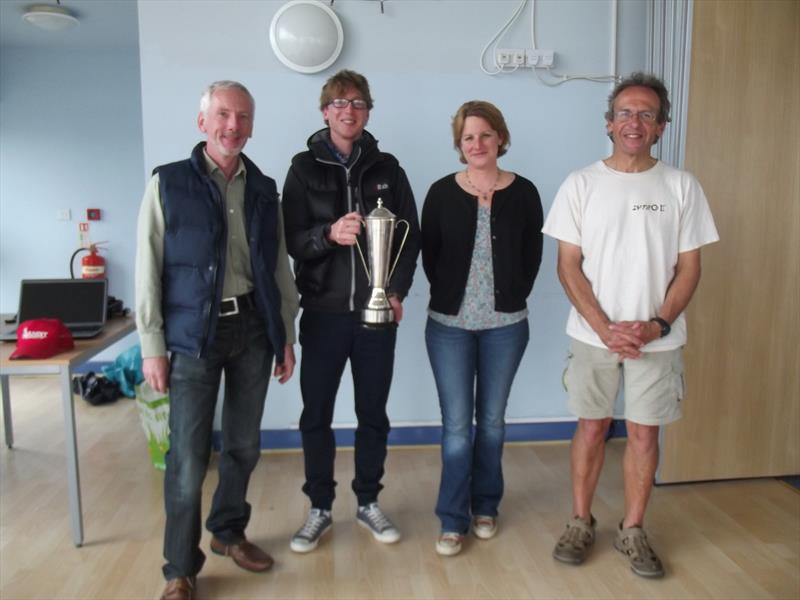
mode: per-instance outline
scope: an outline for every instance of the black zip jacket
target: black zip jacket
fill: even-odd
[[[357,211],[365,216],[377,207],[377,199],[398,218],[408,221],[410,230],[393,275],[386,288],[387,294],[395,294],[402,300],[407,294],[411,285],[421,244],[416,204],[405,173],[394,156],[380,151],[373,136],[366,131],[354,145],[349,164],[344,166],[333,156],[329,147],[329,132],[327,128],[314,133],[308,140],[309,150],[298,154],[294,157],[285,181],[282,203],[287,249],[294,262],[294,271],[302,307],[325,312],[349,312],[361,310],[368,299],[369,283],[356,246],[340,246],[327,240],[326,235],[335,221],[348,212]],[[403,237],[404,225],[396,228],[392,257],[393,262]],[[359,241],[362,251],[366,252],[366,240],[362,230]]]

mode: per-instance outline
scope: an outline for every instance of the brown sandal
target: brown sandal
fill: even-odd
[[[664,576],[664,569],[660,560],[650,546],[644,531],[639,525],[623,529],[621,523],[614,542],[614,547],[628,558],[633,572],[643,577],[655,578]]]
[[[585,559],[595,539],[595,529],[596,521],[592,515],[590,522],[575,516],[566,525],[567,529],[560,537],[553,551],[553,557],[558,560],[570,564],[581,564]]]

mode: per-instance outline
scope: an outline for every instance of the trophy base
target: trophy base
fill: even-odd
[[[394,326],[396,326],[393,310],[391,308],[381,309],[376,309],[364,308],[361,313],[362,321],[362,326],[370,328],[384,328]]]

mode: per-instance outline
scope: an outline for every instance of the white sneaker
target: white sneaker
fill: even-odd
[[[472,520],[472,529],[475,536],[481,539],[490,539],[496,535],[497,531],[497,518],[495,517],[482,515],[475,515]]]
[[[454,556],[461,552],[464,536],[456,532],[442,532],[439,536],[436,543],[436,551],[439,555],[446,556]]]
[[[332,519],[331,512],[327,510],[312,508],[303,526],[296,532],[291,540],[290,545],[291,550],[298,553],[305,553],[313,551],[317,546],[322,536],[330,530],[332,526]]]
[[[371,503],[371,504],[359,507],[356,514],[357,522],[371,532],[376,540],[388,544],[395,543],[400,540],[401,536],[399,531],[379,507],[377,503]]]

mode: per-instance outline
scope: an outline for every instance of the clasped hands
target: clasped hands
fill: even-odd
[[[661,333],[660,327],[657,323],[650,321],[620,321],[609,323],[604,335],[599,336],[610,351],[618,355],[620,360],[629,359],[638,359],[641,355],[641,347],[660,337]]]

